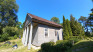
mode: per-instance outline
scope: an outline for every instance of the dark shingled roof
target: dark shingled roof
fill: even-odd
[[[54,22],[52,22],[48,20],[42,18],[31,14],[29,13],[26,15],[30,15],[32,19],[32,21],[43,24],[51,26],[57,27],[61,28],[62,26]]]

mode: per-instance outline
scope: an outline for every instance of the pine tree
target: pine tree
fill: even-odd
[[[65,31],[66,27],[66,21],[64,15],[63,18],[63,35],[65,40],[66,34],[66,29]]]
[[[70,24],[73,35],[73,37],[76,33],[76,28],[75,23],[75,19],[71,14],[70,19],[71,24],[70,22]]]
[[[70,24],[72,30],[73,36],[77,36],[84,35],[84,31],[83,28],[79,22],[76,22],[78,21],[74,19],[76,18],[71,15],[70,18],[71,23]]]
[[[63,31],[64,39],[69,39],[69,34],[67,24],[67,19],[66,21],[64,15],[63,18]]]
[[[72,35],[72,31],[70,26],[70,22],[67,18],[67,26],[70,38]]]

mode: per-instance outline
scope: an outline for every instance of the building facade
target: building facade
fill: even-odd
[[[63,35],[62,34],[63,30],[61,25],[58,24],[47,20],[34,15],[28,13],[26,17],[26,20],[25,21],[23,34],[22,43],[25,45],[23,46],[28,46],[28,49],[32,48],[31,47],[31,45],[38,46],[39,46],[43,43],[52,41],[55,42],[58,40],[63,40]]]

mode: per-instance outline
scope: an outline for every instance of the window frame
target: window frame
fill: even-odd
[[[49,37],[49,28],[45,28],[44,29],[44,36],[45,38]],[[45,35],[45,31],[46,33],[45,29],[47,29],[48,35],[48,36]]]
[[[59,31],[55,30],[55,36],[57,36],[57,32]]]

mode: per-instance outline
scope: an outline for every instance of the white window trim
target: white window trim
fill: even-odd
[[[47,38],[45,35],[45,30],[46,28],[48,29],[48,38],[49,36],[49,28],[46,27],[44,30],[44,37]]]
[[[55,30],[54,34],[55,32],[55,36],[57,36],[57,32],[59,31]]]

